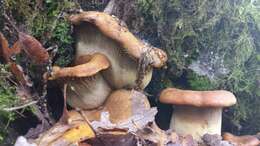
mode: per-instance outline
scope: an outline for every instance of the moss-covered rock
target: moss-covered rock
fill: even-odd
[[[245,1],[225,0],[201,0],[195,0],[191,1],[185,0],[137,0],[138,6],[142,16],[148,21],[156,23],[156,28],[157,36],[160,41],[161,47],[165,49],[169,56],[168,67],[165,76],[156,76],[161,80],[171,79],[174,85],[180,85],[184,88],[198,90],[221,89],[226,89],[234,92],[239,101],[237,105],[226,113],[228,119],[225,119],[225,123],[232,127],[225,129],[245,133],[253,133],[260,130],[260,118],[255,115],[260,115],[259,105],[260,103],[259,90],[259,81],[260,83],[259,73],[260,61],[259,63],[260,41],[260,6],[259,2],[250,0]],[[184,78],[179,82],[175,80],[179,78]]]
[[[8,71],[8,66],[1,64],[0,65],[0,129],[6,129],[0,131],[0,145],[7,142],[10,142],[10,137],[6,138],[7,135],[12,135],[15,133],[9,133],[10,131],[8,130],[11,130],[9,126],[10,122],[14,120],[16,116],[16,113],[14,112],[5,111],[4,109],[7,108],[9,108],[13,106],[18,103],[19,99],[16,95],[16,91],[14,86],[9,83],[8,78],[10,78],[11,73],[9,72]]]

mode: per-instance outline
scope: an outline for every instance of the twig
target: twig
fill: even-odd
[[[64,100],[63,103],[64,101],[63,111],[62,115],[59,121],[62,123],[66,123],[67,125],[68,121],[69,115],[67,108],[66,102],[67,100],[66,101],[67,97],[67,86],[69,85],[65,84],[64,85],[63,92],[63,96]]]
[[[110,0],[106,7],[105,6],[104,12],[110,14],[112,14],[113,10],[115,6],[116,1],[114,0]]]
[[[9,112],[12,111],[24,108],[32,105],[37,103],[39,101],[33,101],[31,102],[30,102],[26,104],[23,105],[10,108],[3,108],[2,110]]]
[[[18,28],[16,26],[11,20],[9,16],[5,13],[3,15],[7,22],[12,26],[14,30],[18,33],[20,32]]]

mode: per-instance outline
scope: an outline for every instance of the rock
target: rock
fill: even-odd
[[[235,145],[231,144],[227,141],[223,141],[221,136],[217,134],[205,134],[202,139],[207,146],[233,146]]]
[[[16,141],[14,145],[15,146],[38,146],[36,144],[32,143],[32,144],[28,142],[28,141],[25,137],[21,136],[19,136]]]

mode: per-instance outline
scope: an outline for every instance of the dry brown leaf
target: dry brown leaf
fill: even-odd
[[[1,52],[0,56],[2,56],[4,58],[5,62],[10,62],[11,51],[10,53],[10,51],[8,42],[2,33],[0,31],[0,54]]]
[[[137,139],[136,139],[135,135],[128,133],[129,134],[117,135],[109,134],[105,134],[99,135],[95,138],[87,140],[87,143],[91,144],[89,145],[98,146],[137,146]],[[148,144],[147,146],[149,146]]]
[[[25,75],[23,70],[21,66],[16,64],[12,62],[11,64],[10,62],[10,69],[12,73],[15,77],[18,82],[22,85],[28,86],[30,87],[32,86],[32,82],[30,81],[29,77]]]
[[[84,142],[80,143],[79,142],[79,146],[91,146],[91,145]]]
[[[18,41],[14,43],[11,49],[12,51],[12,53],[17,54],[19,54],[21,51],[21,47],[19,41]]]
[[[237,136],[227,132],[224,132],[222,138],[223,136],[223,140],[231,142],[233,144],[235,144],[239,146],[259,146],[260,144],[260,140],[254,136],[251,135]]]
[[[74,111],[71,113],[69,113],[70,122],[67,123],[69,124],[63,124],[63,122],[55,124],[53,127],[44,133],[37,139],[34,142],[41,146],[68,146],[75,143],[78,143],[87,139],[96,137],[94,132],[88,123],[80,114]]]
[[[19,42],[21,46],[21,47],[25,52],[28,56],[30,58],[38,64],[43,64],[48,63],[49,55],[47,51],[38,40],[37,40],[33,37],[24,33],[20,32],[19,33]]]

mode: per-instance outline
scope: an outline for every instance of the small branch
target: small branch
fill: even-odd
[[[30,102],[26,104],[23,105],[10,108],[3,108],[2,110],[9,112],[12,111],[24,108],[32,105],[37,103],[39,101],[33,101],[31,102]]]
[[[115,6],[116,1],[114,0],[110,0],[106,7],[105,6],[104,12],[110,14],[111,15],[113,10]]]
[[[5,13],[3,15],[6,20],[11,26],[11,28],[12,26],[14,30],[18,33],[20,32],[18,28],[16,26],[11,20],[9,16]]]

